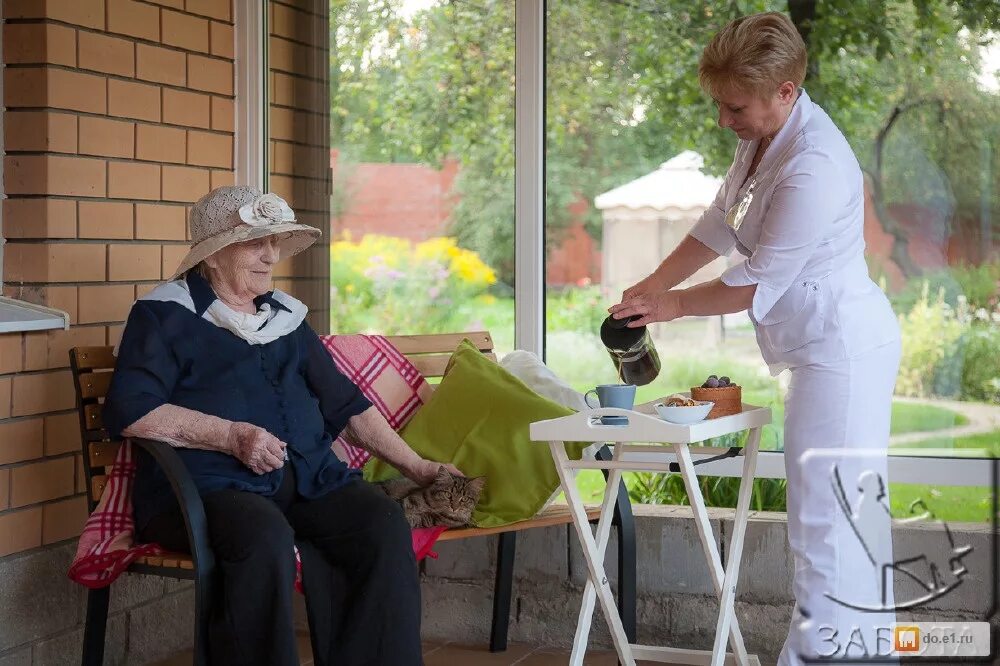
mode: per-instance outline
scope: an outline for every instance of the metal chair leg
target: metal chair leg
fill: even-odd
[[[509,624],[513,582],[513,568],[516,545],[516,532],[512,531],[498,534],[497,563],[494,588],[493,612],[489,652],[501,652],[506,650]]]
[[[102,666],[104,655],[107,618],[109,606],[110,592],[110,586],[88,591],[86,616],[82,657],[82,666]]]
[[[618,489],[618,497],[613,518],[613,524],[618,532],[618,591],[617,604],[624,631],[630,643],[636,643],[636,574],[636,543],[634,519],[626,486],[622,480]],[[598,460],[612,460],[612,453],[608,447],[604,446],[595,454]],[[603,470],[606,480],[608,476],[608,470]]]

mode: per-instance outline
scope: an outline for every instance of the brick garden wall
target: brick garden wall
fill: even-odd
[[[188,247],[186,217],[190,205],[213,187],[234,183],[234,12],[231,0],[3,0],[4,203],[4,295],[65,310],[73,324],[68,331],[0,334],[0,665],[79,663],[85,591],[64,576],[86,515],[78,427],[67,352],[72,346],[116,344],[132,302],[171,274]],[[326,106],[325,70],[326,18],[323,3],[298,1],[272,7],[273,189],[288,199],[304,221],[327,230],[329,177],[326,115],[311,108]],[[113,592],[106,663],[146,663],[191,644],[190,584],[130,575]],[[281,266],[280,284],[314,308],[314,326],[325,331],[328,317],[327,243]],[[320,7],[315,17],[301,10]]]

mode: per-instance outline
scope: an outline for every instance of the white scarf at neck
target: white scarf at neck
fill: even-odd
[[[285,307],[290,311],[272,307],[269,303],[264,303],[256,314],[245,313],[234,310],[217,298],[201,316],[219,327],[227,330],[251,344],[266,344],[292,332],[300,326],[308,311],[307,306],[293,297],[276,289],[272,294],[273,299]],[[161,284],[148,294],[138,300],[146,300],[175,302],[195,313],[195,308],[186,280],[182,278],[177,280]]]

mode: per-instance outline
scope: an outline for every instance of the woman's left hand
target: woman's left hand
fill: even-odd
[[[628,327],[634,328],[657,322],[667,322],[682,316],[679,293],[675,290],[658,293],[645,293],[612,306],[608,310],[617,320],[634,316],[640,317],[628,323]]]
[[[437,476],[439,470],[442,466],[450,473],[456,476],[464,477],[465,475],[452,464],[441,463],[425,459],[422,459],[406,476],[416,483],[422,486],[428,485],[434,481]]]

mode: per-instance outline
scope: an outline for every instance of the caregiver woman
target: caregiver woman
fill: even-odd
[[[875,509],[857,535],[837,498],[832,471],[835,462],[853,513],[859,504],[859,476],[868,469],[885,479],[891,400],[901,351],[896,319],[884,294],[870,279],[864,257],[862,171],[846,139],[826,113],[800,88],[806,71],[806,48],[790,19],[778,12],[738,18],[722,29],[705,48],[699,64],[699,82],[718,104],[718,125],[740,137],[734,160],[714,201],[687,236],[650,276],[623,292],[622,302],[609,308],[616,318],[639,315],[629,326],[748,310],[763,357],[774,376],[789,368],[791,377],[785,405],[784,445],[787,486],[788,539],[795,562],[793,590],[796,603],[790,632],[778,664],[801,664],[803,657],[837,654],[856,658],[886,650],[886,627],[891,628],[895,614],[857,611],[843,604],[892,607],[891,582],[882,598],[880,565],[892,560],[888,499],[878,478],[860,479],[869,492],[861,506]],[[715,279],[683,290],[674,287],[715,258],[735,248],[747,258]],[[822,449],[834,458],[813,459]]]

